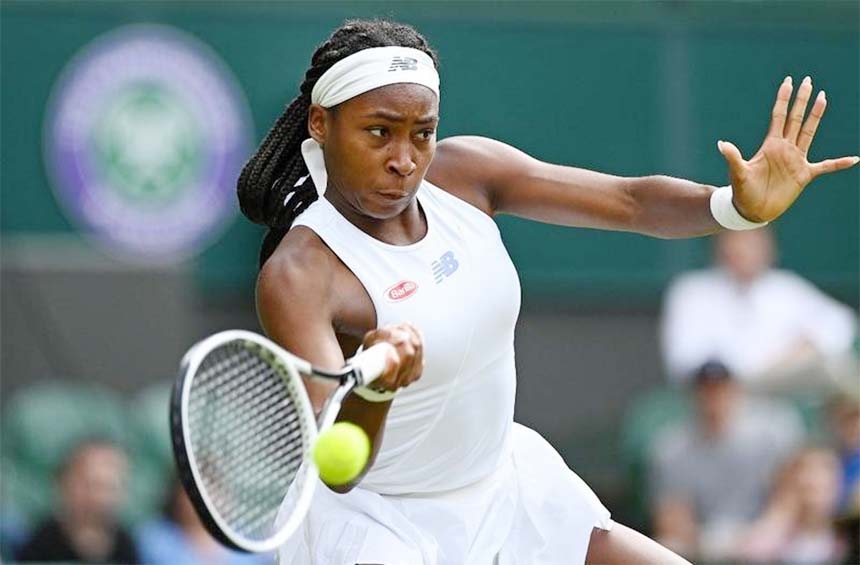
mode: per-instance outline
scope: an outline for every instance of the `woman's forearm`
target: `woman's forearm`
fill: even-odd
[[[329,486],[335,491],[341,493],[349,492],[355,485],[359,483],[371,468],[375,460],[382,442],[384,427],[388,412],[392,401],[378,402],[370,402],[355,394],[351,394],[346,397],[336,420],[340,422],[347,421],[357,425],[364,430],[371,442],[371,453],[368,461],[361,473],[348,484],[337,486]]]
[[[641,234],[668,239],[696,237],[712,234],[722,229],[711,214],[710,205],[710,197],[715,187],[672,177],[659,175],[628,179],[628,190],[636,205],[634,214],[631,220],[630,230]]]

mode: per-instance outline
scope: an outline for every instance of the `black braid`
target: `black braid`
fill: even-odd
[[[254,222],[266,225],[270,228],[264,240],[260,254],[261,267],[275,249],[297,216],[319,197],[301,154],[300,144],[309,137],[307,126],[311,92],[319,77],[336,62],[361,50],[374,47],[397,46],[416,48],[428,54],[438,67],[436,55],[423,36],[410,26],[385,20],[350,20],[333,32],[330,38],[317,48],[311,59],[311,67],[307,70],[298,95],[287,107],[242,170],[237,187],[240,207],[244,215]],[[303,177],[307,177],[303,182],[296,186]]]

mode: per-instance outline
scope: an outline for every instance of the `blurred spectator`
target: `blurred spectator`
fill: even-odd
[[[711,361],[699,368],[692,377],[693,421],[674,424],[660,432],[654,442],[651,454],[651,495],[655,536],[657,540],[689,558],[719,560],[731,555],[743,529],[759,515],[769,490],[773,473],[804,437],[801,419],[791,408],[775,402],[751,398],[745,394],[741,386],[722,363]]]
[[[815,385],[813,381],[832,378],[833,364],[837,366],[849,355],[856,331],[856,318],[850,309],[827,296],[807,281],[794,273],[772,268],[775,256],[775,242],[770,228],[749,231],[724,231],[715,236],[715,268],[681,275],[670,285],[665,296],[661,333],[664,361],[672,381],[680,381],[708,359],[717,358],[729,365],[738,377],[750,385],[782,388]]]
[[[38,525],[32,535],[19,550],[17,560],[24,562],[50,562],[115,563],[131,564],[138,563],[138,554],[132,538],[119,523],[118,514],[124,501],[127,480],[128,462],[125,453],[114,443],[106,439],[94,438],[82,441],[72,448],[58,470],[59,503],[56,512]]]
[[[766,509],[761,518],[752,525],[738,551],[737,558],[744,562],[789,563],[796,564],[821,564],[838,562],[845,554],[846,546],[840,537],[834,522],[839,495],[840,469],[838,458],[832,449],[825,447],[807,447],[794,454],[780,474]]]
[[[272,564],[273,556],[244,554],[228,550],[210,535],[199,518],[179,480],[174,480],[165,500],[161,516],[142,526],[137,533],[137,539],[143,562],[148,565],[253,565]]]
[[[860,406],[855,396],[848,394],[840,394],[834,398],[830,405],[830,416],[835,437],[842,470],[839,500],[839,509],[843,514],[860,509]]]
[[[12,562],[13,558],[17,553],[17,548],[21,547],[28,538],[29,532],[25,516],[14,508],[10,508],[5,502],[0,502],[0,563],[7,562]],[[5,475],[0,475],[4,481],[8,479]]]
[[[839,518],[836,522],[837,529],[839,530],[841,538],[845,547],[842,563],[846,565],[857,565],[860,561],[860,508],[855,508],[850,513]]]

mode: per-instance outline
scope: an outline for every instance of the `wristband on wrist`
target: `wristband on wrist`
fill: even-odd
[[[353,388],[352,393],[369,402],[384,402],[393,399],[396,394],[396,391],[379,390],[375,390],[366,386]]]
[[[731,185],[720,187],[712,193],[710,199],[710,207],[711,213],[715,220],[723,227],[730,230],[739,231],[755,229],[765,226],[769,222],[752,222],[743,217],[737,210],[732,202],[733,193]]]

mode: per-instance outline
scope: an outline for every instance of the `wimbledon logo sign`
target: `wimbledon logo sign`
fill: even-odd
[[[176,29],[159,25],[134,25],[120,28],[88,44],[65,68],[52,93],[44,129],[44,155],[56,197],[73,222],[113,254],[130,261],[166,263],[180,260],[198,252],[222,230],[235,213],[235,182],[250,149],[251,123],[245,99],[231,73],[209,48],[196,39]]]

